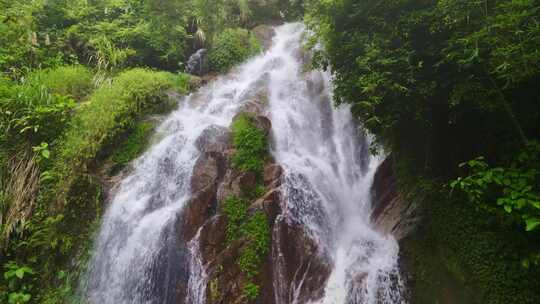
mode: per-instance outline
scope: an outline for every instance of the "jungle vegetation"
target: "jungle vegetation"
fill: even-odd
[[[429,277],[432,256],[439,255],[445,267],[470,293],[464,297],[475,303],[536,303],[540,301],[539,263],[540,253],[540,98],[538,91],[540,79],[540,2],[536,0],[494,0],[384,1],[325,0],[309,2],[306,21],[323,45],[315,56],[315,67],[331,67],[334,78],[335,102],[350,104],[354,114],[376,138],[372,150],[382,148],[390,152],[402,191],[410,194],[410,201],[420,201],[427,218],[421,237],[424,247],[415,249],[417,272],[424,274],[415,282],[417,290],[432,290],[441,278]],[[414,303],[432,303],[433,295],[423,299],[417,292]],[[417,248],[421,242],[417,239],[413,242]]]

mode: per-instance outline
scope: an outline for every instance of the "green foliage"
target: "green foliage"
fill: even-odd
[[[74,115],[58,153],[57,169],[61,176],[68,178],[76,171],[84,171],[88,164],[102,153],[121,135],[135,126],[135,119],[142,115],[171,107],[165,91],[173,89],[175,76],[165,72],[155,72],[143,69],[134,69],[123,73],[114,79],[111,85],[105,85],[97,90],[86,103],[82,104]],[[62,182],[67,181],[63,177]]]
[[[233,142],[236,149],[233,159],[233,163],[235,167],[246,172],[250,170],[258,173],[262,172],[268,153],[268,142],[263,130],[256,127],[253,122],[251,117],[247,114],[243,114],[234,121],[232,125],[232,130]]]
[[[93,89],[93,73],[87,68],[80,65],[76,65],[74,66],[62,66],[57,68],[42,70],[32,73],[28,77],[30,82],[39,84],[47,89],[51,93],[70,97],[80,102],[85,97],[90,94]]]
[[[515,227],[515,222],[529,229],[537,228],[538,200],[537,151],[521,159],[512,157],[540,138],[540,101],[536,86],[540,78],[539,59],[540,36],[538,18],[540,6],[537,0],[482,2],[454,0],[434,1],[381,1],[327,0],[308,2],[306,22],[316,34],[310,45],[315,45],[318,39],[322,42],[323,49],[315,48],[314,63],[316,67],[330,67],[333,74],[334,95],[336,103],[350,103],[353,113],[376,138],[375,147],[380,146],[392,153],[397,167],[411,168],[406,177],[400,177],[400,185],[414,184],[419,178],[437,186],[423,194],[450,190],[442,186],[455,179],[459,172],[458,165],[480,154],[498,167],[491,167],[482,159],[474,160],[463,166],[469,175],[455,182],[453,186],[465,192],[457,203],[445,193],[429,201],[423,201],[423,207],[436,213],[425,232],[435,248],[431,252],[437,255],[442,252],[444,257],[430,264],[445,263],[446,271],[459,281],[464,280],[478,298],[462,296],[474,303],[538,303],[538,270],[522,268],[522,261],[533,261],[538,256],[537,235]],[[430,287],[428,278],[423,286],[413,288],[413,294],[424,293]],[[420,266],[415,275],[428,277],[433,270]],[[448,296],[442,293],[418,303],[446,300]],[[468,199],[478,204],[467,204]]]
[[[118,165],[124,166],[136,158],[144,151],[147,146],[149,137],[153,129],[152,124],[143,122],[136,125],[132,132],[122,144],[120,149],[115,150],[112,156],[112,160]]]
[[[224,203],[224,213],[227,217],[226,239],[229,244],[240,239],[245,238],[246,242],[242,248],[241,254],[238,260],[239,269],[245,274],[247,280],[244,286],[243,295],[249,299],[253,300],[259,295],[259,286],[252,282],[259,273],[260,266],[264,261],[263,259],[267,256],[270,246],[270,228],[266,215],[260,211],[250,216],[248,213],[248,205],[246,201],[235,197],[227,197]]]
[[[538,268],[532,267],[523,267],[527,263],[533,263],[531,252],[538,252],[538,235],[526,233],[513,222],[494,215],[490,210],[468,202],[466,196],[457,191],[449,198],[448,187],[429,178],[412,177],[400,172],[398,179],[405,178],[410,183],[406,189],[407,201],[420,205],[424,220],[415,232],[400,242],[400,249],[403,254],[404,265],[415,279],[408,282],[411,293],[411,303],[426,304],[449,299],[456,303],[470,304],[481,303],[536,303],[540,298]],[[433,188],[419,187],[424,184],[433,184]]]
[[[254,278],[258,274],[259,266],[268,252],[270,245],[270,229],[266,215],[259,211],[250,217],[242,228],[242,234],[250,239],[249,245],[245,247],[240,257],[238,262],[243,273],[250,279]]]
[[[242,234],[242,224],[246,221],[248,206],[249,208],[248,202],[239,198],[233,196],[231,197],[227,197],[224,202],[223,211],[227,217],[227,221],[226,238],[229,244],[240,238]]]
[[[233,66],[244,61],[248,58],[260,52],[262,48],[260,43],[251,33],[244,29],[227,29],[216,36],[213,42],[213,45],[209,53],[209,60],[211,69],[220,72],[226,72]]]
[[[70,98],[65,96],[52,93],[44,86],[38,82],[26,81],[19,85],[14,85],[10,90],[10,94],[0,100],[1,126],[5,133],[5,142],[13,144],[16,142],[25,141],[34,146],[46,142],[50,142],[61,133],[69,117],[70,112],[76,103]]]
[[[127,67],[148,66],[172,71],[181,69],[189,54],[206,43],[212,41],[214,36],[226,27],[251,27],[258,22],[279,18],[279,9],[275,0],[268,1],[176,0],[157,1],[143,0],[129,0],[67,1],[63,0],[45,1],[33,1],[15,0],[0,2],[0,31],[3,35],[0,39],[0,70],[16,78],[26,74],[26,69],[47,68],[67,64],[81,63],[93,65],[100,71],[115,72]],[[280,8],[287,5],[280,3]]]
[[[260,287],[257,285],[251,282],[249,282],[244,285],[242,296],[252,301],[256,299],[258,296],[260,292]]]
[[[502,1],[488,5],[484,2],[468,2],[459,0],[418,2],[332,0],[328,1],[310,1],[307,22],[323,41],[324,49],[315,55],[317,66],[331,65],[334,75],[335,101],[351,103],[353,112],[386,148],[414,160],[420,174],[426,173],[446,177],[456,172],[457,165],[475,155],[491,156],[496,147],[505,150],[514,150],[524,142],[524,138],[538,136],[537,123],[540,111],[538,97],[534,92],[534,84],[540,76],[538,65],[538,3],[533,0],[515,2]]]
[[[2,300],[10,304],[20,304],[29,302],[32,297],[30,293],[32,287],[31,282],[32,282],[31,277],[36,273],[30,267],[24,266],[19,265],[12,261],[10,261],[4,265],[5,272],[3,274],[3,278],[7,285],[7,290],[5,291],[0,290],[0,295],[3,299]]]
[[[485,162],[483,156],[462,164],[470,173],[465,177],[460,177],[451,183],[451,187],[465,192],[470,201],[478,204],[489,211],[497,213],[502,207],[506,213],[513,214],[518,222],[522,224],[527,231],[538,229],[540,224],[540,190],[538,186],[540,182],[540,142],[531,142],[514,160],[509,167],[500,167],[492,168]],[[495,208],[495,202],[499,207]]]

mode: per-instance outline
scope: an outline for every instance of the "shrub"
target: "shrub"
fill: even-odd
[[[241,238],[246,238],[247,242],[243,247],[238,262],[238,266],[247,279],[244,285],[243,295],[249,299],[253,300],[259,295],[259,286],[251,281],[259,274],[260,266],[268,252],[270,244],[270,228],[266,215],[260,211],[251,216],[248,213],[248,202],[233,196],[226,198],[224,205],[224,212],[227,217],[226,239],[229,244]]]
[[[250,170],[258,173],[262,172],[268,151],[268,146],[267,139],[263,131],[255,126],[252,120],[253,119],[245,114],[235,120],[232,125],[233,142],[236,149],[233,159],[234,166],[239,169],[245,171]]]
[[[234,196],[232,196],[225,199],[224,206],[224,212],[227,217],[226,239],[229,244],[233,242],[241,237],[241,226],[246,219],[247,216],[248,204],[245,200],[240,199]]]
[[[248,31],[244,29],[227,29],[216,36],[214,40],[213,45],[209,53],[209,59],[211,70],[218,72],[225,72],[235,65],[242,62],[251,56],[259,53],[262,49],[260,42]]]
[[[62,95],[69,96],[77,100],[81,100],[91,92],[93,87],[93,73],[87,68],[80,65],[73,66],[65,66],[52,69],[41,70],[34,73],[29,76],[29,80],[30,82],[42,85],[49,90],[49,92]]]
[[[5,141],[11,146],[18,145],[22,143],[26,143],[32,146],[38,145],[44,142],[50,142],[56,138],[62,132],[69,117],[71,110],[75,104],[73,100],[69,97],[57,94],[53,94],[46,88],[36,81],[31,81],[27,80],[20,84],[10,83],[10,89],[4,89],[1,94],[4,95],[0,100],[1,126],[5,137]]]
[[[87,166],[95,159],[108,153],[110,146],[121,136],[135,127],[137,119],[145,114],[170,108],[171,102],[166,93],[176,86],[177,76],[166,72],[156,72],[144,69],[134,69],[125,72],[113,79],[112,84],[101,87],[89,98],[88,102],[79,106],[62,141],[62,145],[57,152],[56,172],[59,177],[64,176],[71,177],[73,172],[80,171],[85,171]],[[70,181],[60,179],[62,184]]]
[[[143,152],[146,147],[148,143],[148,138],[153,128],[152,124],[143,122],[136,125],[134,129],[124,142],[119,150],[116,150],[112,156],[112,159],[117,165],[124,166],[137,157]]]

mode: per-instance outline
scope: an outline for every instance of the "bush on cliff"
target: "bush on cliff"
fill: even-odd
[[[227,72],[231,67],[244,61],[251,56],[261,52],[262,48],[261,44],[248,30],[238,28],[234,29],[226,29],[215,37],[212,47],[209,53],[209,59],[211,70],[218,72]]]

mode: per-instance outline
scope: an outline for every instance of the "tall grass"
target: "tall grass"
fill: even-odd
[[[52,93],[71,97],[79,101],[89,94],[94,89],[93,80],[94,74],[86,67],[79,65],[73,66],[66,66],[50,69],[40,70],[29,75],[27,82],[41,85],[47,89]]]
[[[98,89],[91,95],[86,103],[79,105],[71,121],[60,146],[57,152],[55,171],[60,182],[60,189],[66,190],[71,180],[79,172],[87,172],[94,161],[108,153],[111,146],[118,142],[120,138],[135,127],[138,118],[145,114],[162,110],[170,107],[171,100],[166,93],[171,90],[177,90],[183,92],[187,90],[187,78],[164,72],[157,72],[145,69],[134,69],[122,73],[112,80],[111,84],[104,85]]]

